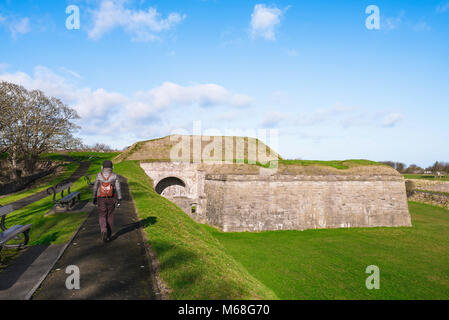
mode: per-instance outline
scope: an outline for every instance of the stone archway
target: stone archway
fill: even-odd
[[[155,189],[157,193],[166,197],[170,198],[175,197],[186,196],[187,192],[187,187],[184,181],[179,178],[175,177],[168,177],[159,181],[156,186]]]
[[[182,162],[178,163],[174,162],[142,162],[140,165],[153,182],[152,186],[157,193],[175,204],[195,220],[205,223],[203,212],[203,208],[206,208],[206,204],[204,192],[204,183],[205,175],[204,171],[199,170],[199,165],[195,164]]]

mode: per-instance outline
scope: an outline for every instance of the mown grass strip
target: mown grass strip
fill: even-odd
[[[50,187],[55,185],[65,180],[71,176],[76,170],[80,165],[77,163],[70,163],[62,165],[65,167],[63,173],[58,175],[53,175],[53,177],[49,182],[48,180],[48,176],[38,180],[44,180],[48,181],[44,183],[36,182],[36,187],[31,188],[23,190],[2,198],[0,198],[0,204],[6,205],[25,198],[34,194],[45,190]]]
[[[351,167],[358,166],[379,165],[383,164],[373,161],[360,159],[354,159],[352,160],[335,160],[331,161],[309,160],[280,160],[278,164],[289,165],[294,165],[309,166],[314,165],[325,166],[329,166],[341,170],[348,169]]]
[[[423,180],[440,181],[449,181],[449,176],[446,176],[438,177],[434,175],[422,174],[404,174],[404,178],[407,179],[419,179]]]

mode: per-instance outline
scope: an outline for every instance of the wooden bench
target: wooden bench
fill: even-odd
[[[1,220],[0,225],[2,232],[0,232],[0,253],[3,248],[10,249],[20,249],[27,245],[29,241],[29,233],[32,226],[31,224],[25,225],[16,225],[8,229],[6,226],[6,216],[11,213],[13,209],[11,205],[7,205],[9,206],[0,207],[0,214]],[[6,244],[12,240],[21,241],[17,244]],[[1,262],[1,255],[0,260]]]
[[[70,189],[72,187],[73,183],[66,183],[64,184],[60,184],[54,187],[49,188],[48,187],[47,192],[49,195],[53,195],[53,203],[54,201],[56,207],[59,207],[71,210],[75,205],[80,199],[81,192],[71,192]],[[57,193],[61,193],[61,199],[57,200],[56,201],[56,197]],[[64,196],[64,191],[67,190],[67,194],[68,195]]]

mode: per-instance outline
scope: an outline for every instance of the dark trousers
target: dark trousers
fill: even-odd
[[[110,236],[112,230],[114,219],[114,213],[116,202],[115,198],[98,198],[97,200],[98,206],[99,220],[100,228],[102,233],[105,232]]]

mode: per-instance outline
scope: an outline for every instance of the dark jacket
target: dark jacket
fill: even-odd
[[[98,197],[99,193],[99,187],[101,183],[105,182],[109,182],[114,188],[114,192],[118,199],[121,200],[122,198],[121,188],[119,178],[117,174],[112,172],[112,168],[104,168],[102,171],[103,175],[100,173],[97,174],[95,182],[93,188],[93,198],[94,198]],[[103,178],[110,178],[107,180]]]

